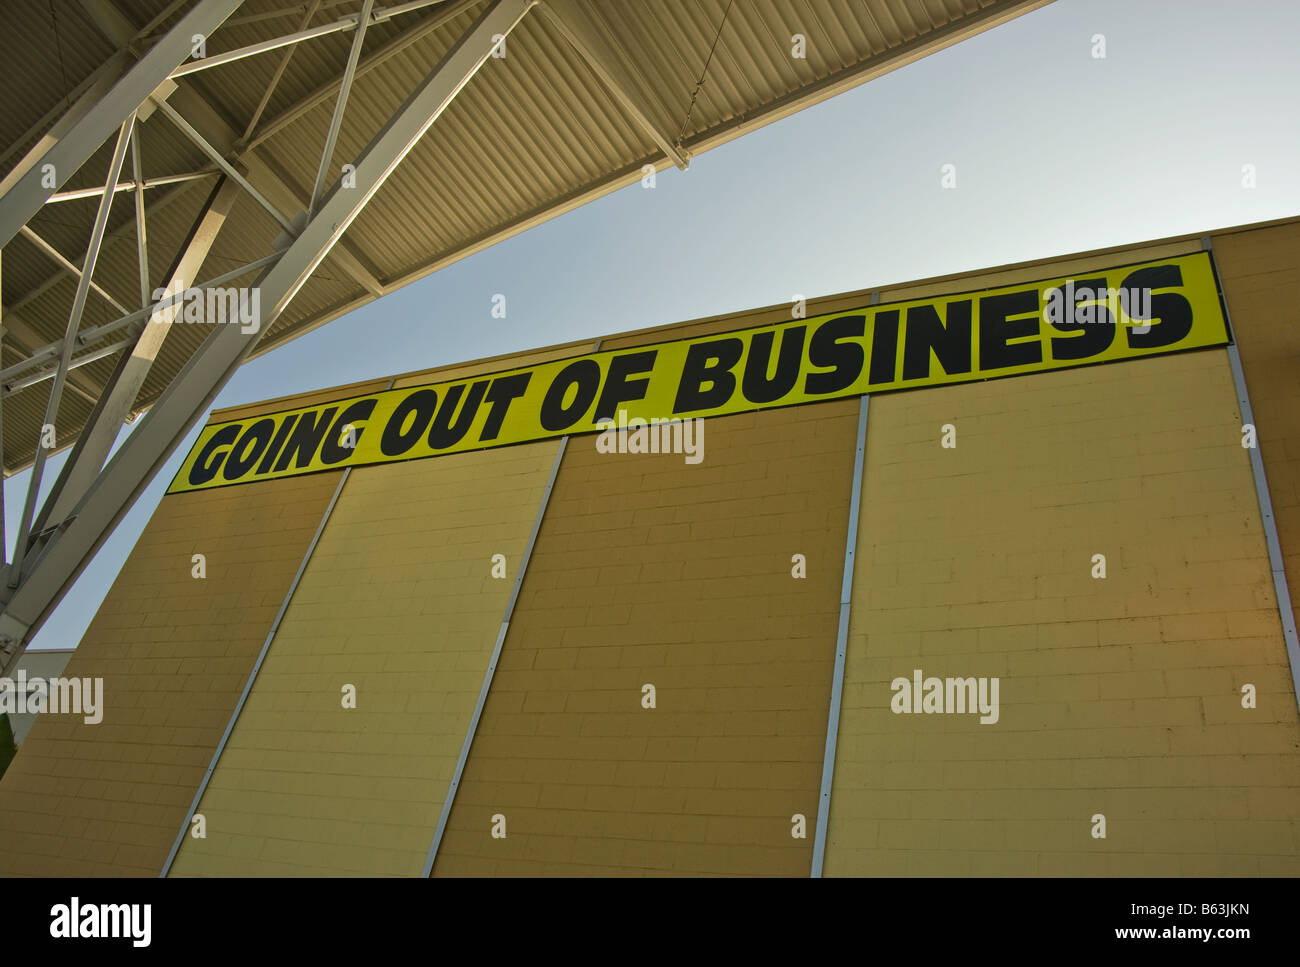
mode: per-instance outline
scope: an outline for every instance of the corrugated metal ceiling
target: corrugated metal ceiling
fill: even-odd
[[[636,179],[643,164],[668,164],[656,141],[625,110],[541,8],[534,8],[509,38],[506,58],[489,60],[387,182],[258,346],[259,353],[474,251]],[[573,0],[622,62],[645,114],[670,139],[694,154],[1047,1],[1036,0]],[[248,172],[255,185],[278,179],[276,203],[289,216],[300,210],[310,191],[335,100],[328,87],[338,82],[353,36],[348,30],[300,43],[249,140],[241,139],[276,70],[282,52],[270,52],[183,77],[169,103]],[[118,51],[95,16],[95,8],[110,2],[137,31],[169,10],[168,0],[57,0],[9,5],[0,51],[0,78],[8,95],[0,123],[0,172],[11,169],[75,97],[79,86]],[[482,11],[489,0],[449,0],[370,27],[335,155],[335,165],[355,156]],[[4,367],[62,336],[76,280],[21,235],[3,251]],[[159,286],[218,178],[214,175],[147,191],[151,282]],[[118,194],[94,280],[128,312],[140,308],[132,195]],[[280,227],[251,198],[241,196],[200,273],[208,278],[266,254]],[[299,30],[308,3],[250,0],[208,42],[209,55]],[[5,474],[31,463],[50,380],[3,399]],[[76,265],[82,262],[98,199],[93,198],[46,205],[29,227]],[[141,125],[144,177],[200,170],[211,163],[157,112]],[[70,445],[116,362],[110,357],[76,369],[56,423],[59,445]],[[205,326],[173,326],[135,406],[146,409],[201,343]],[[113,148],[106,143],[64,188],[102,185]],[[326,0],[310,23],[318,26],[359,10],[361,0]],[[102,325],[124,313],[92,292],[82,326]],[[181,3],[134,45],[141,51],[193,4]],[[790,56],[794,34],[806,37],[806,59]],[[86,344],[85,352],[122,337]],[[296,107],[323,90],[314,106]]]

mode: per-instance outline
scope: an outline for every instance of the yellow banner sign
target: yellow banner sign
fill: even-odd
[[[614,419],[676,420],[809,403],[837,398],[1045,371],[1226,344],[1228,334],[1207,252],[1036,282],[868,307],[729,332],[579,356],[460,380],[392,390],[205,427],[168,491],[174,493],[376,463],[415,459],[605,429]]]

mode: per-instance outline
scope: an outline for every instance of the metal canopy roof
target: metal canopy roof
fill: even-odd
[[[640,178],[645,166],[688,165],[690,157],[1050,0],[309,0],[54,0],[8,5],[0,48],[0,69],[8,95],[0,126],[0,303],[3,311],[0,386],[4,475],[32,465],[38,479],[47,454],[77,444],[45,508],[30,506],[0,601],[15,596],[40,552],[79,515],[111,527],[240,363],[458,259]],[[149,294],[173,282],[265,287],[277,271],[259,334],[238,342],[212,323],[172,324]],[[118,481],[102,460],[119,429],[164,397],[174,415],[151,412],[120,454]],[[95,489],[114,492],[101,515],[89,513]],[[358,189],[339,184],[343,165],[355,162]],[[31,609],[18,621],[20,638],[41,610]],[[132,443],[157,415],[149,443]],[[104,535],[81,541],[87,559]],[[196,55],[190,40],[196,31],[207,39]],[[103,187],[112,180],[120,187],[106,203]],[[40,174],[54,160],[52,187]],[[805,56],[791,56],[799,34]]]
[[[671,163],[647,131],[629,114],[549,16],[534,13],[509,38],[506,55],[475,76],[347,231],[341,254],[329,257],[257,345],[257,354],[505,237],[637,179],[643,165]],[[576,6],[614,53],[652,124],[688,157],[1039,4],[1001,0],[736,0],[728,12],[726,0],[581,0]],[[353,31],[341,31],[181,77],[170,103],[290,215],[301,209],[310,193]],[[14,5],[7,13],[1,54],[8,105],[0,120],[0,170],[10,171],[103,64],[120,71],[114,22],[137,32],[173,7],[183,8],[151,29],[155,37],[188,5],[152,0],[56,3]],[[352,158],[483,8],[483,0],[446,0],[370,26],[335,151],[335,159]],[[210,160],[157,111],[141,125],[142,174],[147,179],[207,170],[202,178],[146,190],[146,218],[151,284],[162,288],[167,270],[219,176]],[[24,234],[3,249],[4,368],[61,337],[76,286],[75,278]],[[140,307],[132,192],[117,194],[94,279],[119,305],[91,291],[81,328],[100,326]],[[230,270],[267,253],[281,227],[251,197],[241,196],[203,264],[202,279]],[[310,4],[249,0],[208,40],[208,56],[298,31]],[[49,385],[49,379],[5,396],[3,467],[7,475],[32,463]],[[98,195],[45,205],[28,227],[74,265],[83,262]],[[56,441],[72,442],[115,366],[110,356],[75,369],[56,420]],[[204,325],[172,328],[134,404],[137,411],[152,403],[207,333]],[[62,190],[102,187],[114,146],[110,140],[69,179]],[[324,0],[308,26],[320,26],[357,12],[361,0]],[[238,144],[288,49],[294,52],[250,136]],[[717,46],[683,134],[683,120],[716,36]],[[118,331],[78,347],[78,357],[123,338]],[[806,36],[806,60],[790,56],[794,34]]]

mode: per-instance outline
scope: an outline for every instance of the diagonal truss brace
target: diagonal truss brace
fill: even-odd
[[[64,520],[100,471],[123,425],[181,307],[177,302],[164,307],[157,307],[120,363],[80,436],[73,453],[65,463],[46,505],[50,512],[38,522],[37,533]],[[239,194],[238,185],[224,180],[213,192],[171,271],[164,289],[169,294],[182,292],[193,284]]]
[[[60,364],[49,394],[43,423],[45,427],[52,428],[56,420],[71,361],[74,338],[80,326],[115,193],[106,187],[100,202],[65,332]],[[28,484],[28,490],[16,540],[13,561],[6,575],[8,587],[16,587],[28,546],[27,542],[49,445],[44,441],[44,431],[37,445]],[[106,185],[115,185],[122,169],[136,120],[133,112],[120,128]]]
[[[52,533],[39,554],[30,557],[0,614],[0,674],[7,674],[24,651],[26,643],[89,560],[258,341],[258,336],[269,328],[394,170],[487,60],[501,37],[510,33],[537,0],[492,0],[467,33],[453,46],[368,145],[356,163],[356,187],[334,187],[313,217],[256,284],[259,326],[217,325],[74,507],[70,521]]]
[[[676,167],[685,171],[689,165],[689,153],[674,143],[668,111],[656,99],[651,88],[627,66],[628,58],[616,45],[615,41],[598,25],[585,9],[572,0],[546,0],[541,9],[548,19],[578,53],[618,103],[654,141]]]
[[[0,197],[0,247],[8,243],[40,210],[48,198],[58,190],[153,92],[166,82],[169,74],[190,55],[194,34],[209,35],[239,7],[243,0],[199,0],[195,7],[158,41],[90,110],[85,113],[56,141],[49,145],[40,156],[23,160],[29,167]]]

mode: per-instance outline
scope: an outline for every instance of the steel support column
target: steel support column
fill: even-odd
[[[40,522],[38,532],[50,523],[57,524],[65,519],[99,473],[180,309],[180,303],[175,302],[155,310],[139,334],[132,349],[105,388],[101,404],[83,429],[73,453],[66,462],[45,506],[53,506]],[[239,194],[239,186],[226,180],[214,190],[172,269],[165,288],[170,296],[194,285],[198,273]]]
[[[48,398],[43,425],[52,429],[57,421],[59,406],[71,361],[74,338],[80,326],[115,193],[108,187],[116,184],[125,160],[136,119],[132,113],[120,128],[106,183],[91,234],[64,336],[64,349]],[[18,529],[11,569],[6,575],[8,587],[17,587],[21,567],[28,549],[28,539],[47,454],[51,447],[44,442],[43,436],[37,443],[28,484],[28,491]]]

